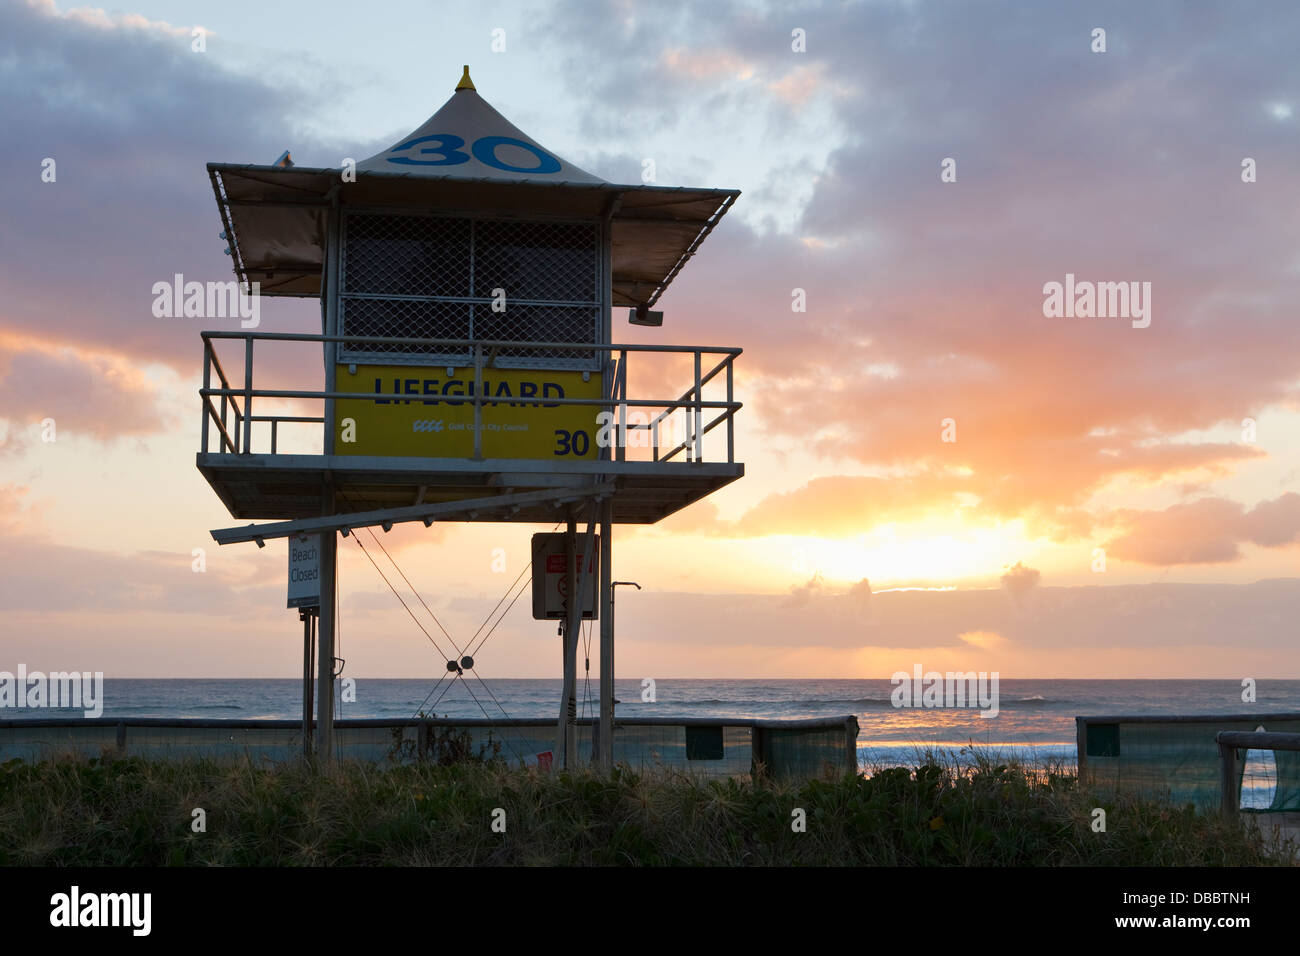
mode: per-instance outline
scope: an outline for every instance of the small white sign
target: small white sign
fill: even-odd
[[[288,537],[288,596],[287,607],[318,607],[320,603],[320,536],[316,534],[292,536]]]

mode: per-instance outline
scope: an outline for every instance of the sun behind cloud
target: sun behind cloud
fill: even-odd
[[[973,647],[983,650],[996,650],[1001,649],[1009,643],[1008,639],[995,632],[989,631],[970,631],[958,635],[960,640]]]

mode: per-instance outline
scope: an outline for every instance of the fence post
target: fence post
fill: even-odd
[[[1235,819],[1238,811],[1238,805],[1240,798],[1237,788],[1236,773],[1237,751],[1236,747],[1219,741],[1218,746],[1220,756],[1222,815],[1225,819]]]
[[[850,715],[845,718],[845,732],[847,749],[848,771],[856,777],[858,773],[857,748],[857,740],[860,729],[856,717]]]
[[[734,389],[733,372],[735,355],[730,355],[727,360],[726,374],[727,400],[728,404],[727,415],[727,432],[728,464],[734,463],[734,417],[735,409],[731,407],[734,400]]]
[[[695,387],[694,428],[695,453],[694,462],[702,462],[702,409],[701,404],[702,400],[701,367],[701,352],[697,349],[694,355]]]
[[[204,454],[208,453],[210,408],[211,397],[205,394],[202,398],[201,413],[202,418],[201,427],[201,450]],[[204,338],[204,353],[203,390],[210,389],[211,379],[211,363],[209,353],[210,345],[209,340]]]
[[[619,406],[619,433],[616,460],[621,461],[626,460],[627,427],[626,382],[627,350],[621,350],[618,374],[618,395],[623,401]]]
[[[243,439],[243,454],[250,454],[251,431],[252,427],[251,412],[253,368],[253,353],[254,341],[250,332],[246,340],[245,367],[245,404],[244,411],[245,425]]]
[[[1077,776],[1080,786],[1087,785],[1086,772],[1087,720],[1082,717],[1076,717]]]

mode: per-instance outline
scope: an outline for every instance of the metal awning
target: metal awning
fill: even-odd
[[[611,219],[613,304],[617,306],[652,306],[738,196],[739,190],[607,183],[544,150],[478,96],[466,74],[453,96],[427,121],[390,148],[356,165],[355,181],[343,182],[343,168],[211,163],[207,166],[238,278],[244,283],[259,282],[262,295],[319,297],[329,207],[336,198],[342,207],[383,207],[495,215]],[[460,143],[453,165],[439,146],[445,142]],[[535,169],[514,164],[535,161],[530,151],[549,160]],[[486,142],[491,148],[475,149],[470,145]],[[420,159],[425,150],[438,159]]]

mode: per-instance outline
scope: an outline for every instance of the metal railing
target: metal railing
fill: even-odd
[[[1238,814],[1241,797],[1241,776],[1238,771],[1238,750],[1300,751],[1300,733],[1254,732],[1222,731],[1216,735],[1215,740],[1219,750],[1221,778],[1222,812],[1225,817],[1233,818]]]
[[[740,348],[629,344],[607,344],[505,340],[415,338],[232,331],[203,331],[204,355],[203,384],[199,392],[202,401],[201,452],[210,453],[212,425],[219,438],[218,453],[253,455],[253,424],[269,423],[269,454],[277,454],[281,424],[329,424],[329,403],[340,400],[392,400],[392,394],[321,389],[254,388],[254,345],[257,341],[319,343],[326,354],[327,370],[337,346],[343,343],[398,344],[448,352],[462,349],[472,356],[474,387],[472,396],[456,396],[456,403],[472,402],[474,415],[474,459],[482,459],[483,406],[518,402],[518,397],[483,395],[483,372],[498,367],[494,361],[503,350],[525,347],[538,350],[586,351],[605,354],[612,377],[600,398],[547,398],[546,405],[596,406],[611,413],[610,425],[617,427],[610,457],[625,462],[630,433],[648,430],[654,462],[667,462],[684,451],[687,462],[704,461],[704,436],[720,425],[726,423],[726,463],[735,463],[734,415],[743,406],[734,397],[734,360],[744,351]],[[693,385],[672,399],[634,398],[627,397],[627,369],[630,352],[693,356]],[[325,401],[325,415],[252,414],[255,399]],[[215,340],[236,340],[244,342],[243,387],[233,387],[213,345]],[[684,438],[666,451],[660,450],[661,433],[677,412],[684,413]],[[725,400],[705,400],[704,388],[725,373]],[[628,408],[662,409],[648,422],[628,422]],[[434,368],[457,368],[448,364],[410,361],[404,365],[427,364]],[[707,372],[703,370],[705,356],[720,356]],[[719,411],[705,424],[704,409]],[[214,370],[221,387],[212,387]]]

